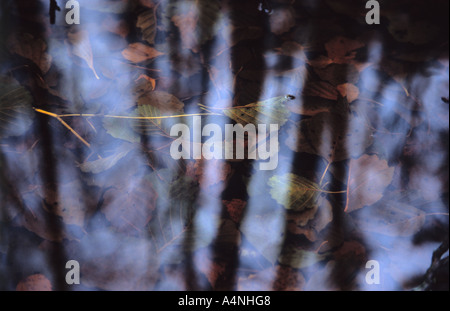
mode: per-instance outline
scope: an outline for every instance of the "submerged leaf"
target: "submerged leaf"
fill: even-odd
[[[106,130],[108,134],[115,138],[121,139],[133,143],[139,143],[141,140],[141,136],[137,133],[133,131],[130,124],[130,120],[125,119],[105,118],[103,121],[103,126]]]
[[[52,61],[52,56],[47,53],[47,45],[43,39],[33,37],[31,34],[25,33],[20,34],[15,34],[10,37],[8,41],[8,48],[10,52],[15,53],[32,61],[41,69],[42,73],[46,74],[50,68]]]
[[[136,26],[141,29],[142,33],[142,37],[147,43],[151,44],[151,45],[155,43],[156,29],[156,18],[155,13],[153,9],[149,9],[139,15],[138,18]]]
[[[301,121],[298,125],[294,125],[288,130],[290,135],[286,139],[286,145],[295,152],[304,152],[321,156],[330,162],[337,161],[341,161],[353,157],[361,156],[365,151],[373,142],[372,132],[374,131],[368,127],[363,119],[345,114],[324,112],[317,114],[312,118]]]
[[[149,232],[157,248],[158,253],[165,263],[180,263],[183,259],[183,254],[189,253],[199,248],[204,247],[210,244],[214,238],[214,235],[207,231],[206,227],[198,227],[194,226],[194,206],[199,189],[197,183],[188,177],[181,177],[170,183],[168,180],[162,180],[154,173],[151,178],[159,196],[156,213],[149,225]]]
[[[152,59],[165,54],[158,51],[154,48],[141,43],[132,43],[124,50],[123,50],[122,54],[124,58],[134,63],[138,63],[151,59]]]
[[[278,260],[281,264],[289,266],[293,268],[300,269],[311,266],[325,259],[328,256],[324,254],[318,254],[312,251],[303,250],[296,247],[292,245],[288,245],[288,246],[284,248]]]
[[[83,163],[79,166],[82,172],[86,173],[90,173],[97,174],[105,171],[111,168],[119,161],[127,155],[131,150],[130,149],[126,150],[126,151],[118,153],[106,158],[104,158],[89,162],[85,162]]]
[[[425,223],[426,215],[424,211],[418,209],[413,206],[395,201],[389,201],[385,202],[384,200],[372,206],[366,207],[352,215],[356,223],[360,226],[361,230],[395,237],[407,237],[415,234],[422,228]]]
[[[133,183],[125,185],[121,188],[111,188],[106,191],[104,195],[104,201],[102,207],[102,212],[114,227],[121,232],[141,232],[152,218],[153,212],[156,207],[156,202],[158,195],[149,181],[138,174]]]
[[[174,1],[174,4],[167,8],[167,12],[170,12],[170,16],[168,16],[179,30],[181,35],[181,40],[184,48],[190,49],[194,52],[198,52],[200,48],[203,44],[214,36],[216,29],[215,25],[220,9],[220,2],[217,0],[189,0],[187,1]]]
[[[265,124],[268,126],[271,124],[278,124],[280,128],[287,122],[290,114],[290,112],[286,104],[287,102],[295,99],[295,97],[291,95],[287,95],[285,96],[277,97],[240,107],[235,107],[223,110],[224,114],[236,122],[245,126],[248,124],[254,124],[256,127],[260,124]]]
[[[289,210],[300,211],[313,208],[320,194],[320,186],[303,177],[292,174],[286,174],[279,176],[274,176],[269,180],[268,184],[271,188],[270,193],[272,198]]]
[[[88,66],[93,72],[96,78],[100,79],[96,72],[94,67],[93,54],[88,31],[82,30],[72,30],[67,34],[68,41],[70,45],[72,54],[84,60]]]
[[[27,90],[19,84],[16,80],[0,76],[0,138],[4,138],[12,136],[19,136],[25,133],[32,124],[34,116],[33,110],[31,104],[32,98]]]
[[[271,263],[274,265],[279,255],[282,243],[285,237],[283,232],[284,218],[284,213],[279,211],[262,215],[256,215],[244,221],[240,228],[245,237],[253,246],[257,250]]]
[[[351,159],[350,164],[347,188],[347,202],[345,210],[347,212],[351,212],[373,204],[381,199],[385,190],[392,181],[394,174],[395,168],[389,166],[386,160],[379,159],[377,155],[364,155],[357,160]]]

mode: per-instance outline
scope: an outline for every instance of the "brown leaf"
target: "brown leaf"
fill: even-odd
[[[76,254],[80,259],[81,271],[81,283],[86,286],[98,288],[111,291],[148,291],[153,289],[159,277],[159,262],[155,252],[154,245],[147,240],[134,238],[112,233],[107,230],[104,231],[100,230],[92,233],[77,245]]]
[[[360,94],[359,88],[354,85],[355,84],[346,83],[337,86],[337,90],[342,96],[347,98],[348,103],[351,103],[358,99],[358,98]]]
[[[165,92],[159,91],[155,91],[151,92],[146,92],[143,96],[139,97],[137,102],[139,106],[149,105],[158,109],[163,115],[169,113],[174,115],[177,114],[182,114],[184,111],[184,103],[179,100],[178,98],[171,94]]]
[[[301,213],[287,213],[286,219],[288,222],[287,228],[289,232],[298,235],[305,235],[307,239],[313,242],[317,241],[318,237],[320,233],[333,219],[332,207],[330,203],[326,198],[320,197],[316,205],[311,209],[305,211]]]
[[[251,275],[247,278],[241,278],[238,283],[238,290],[241,291],[302,291],[306,282],[304,277],[301,272],[290,267],[278,265],[275,267],[266,269],[256,274]]]
[[[88,66],[93,72],[96,78],[100,79],[96,72],[94,67],[93,54],[88,31],[82,30],[77,30],[73,29],[67,33],[67,40],[71,48],[72,54],[84,60]]]
[[[122,53],[123,57],[128,60],[134,63],[138,63],[151,59],[155,58],[164,54],[151,47],[148,46],[141,43],[131,43]]]
[[[277,35],[280,35],[288,31],[293,27],[296,25],[294,13],[292,10],[288,9],[276,9],[270,16],[270,23],[271,31]]]
[[[358,159],[352,159],[349,164],[350,168],[349,169],[347,189],[347,201],[345,211],[349,213],[367,206],[372,205],[381,199],[385,190],[392,181],[395,169],[394,167],[389,167],[387,161],[381,159],[376,155],[364,155]]]
[[[74,181],[69,183],[61,185],[55,188],[51,187],[39,187],[37,192],[47,204],[44,207],[48,212],[61,217],[66,224],[74,224],[83,227],[85,218],[95,207],[97,203],[97,199],[85,194],[81,182]]]
[[[114,18],[110,15],[108,15],[102,22],[101,26],[102,30],[111,32],[118,35],[123,38],[127,37],[130,31],[129,27],[127,23],[124,19],[120,19]]]
[[[363,231],[371,232],[394,237],[407,237],[415,234],[425,225],[426,215],[423,211],[418,209],[413,206],[396,201],[388,201],[384,200],[372,206],[368,206],[353,215],[355,221]]]
[[[145,11],[138,16],[138,18],[136,26],[141,29],[142,33],[142,37],[146,42],[150,44],[154,44],[155,42],[156,30],[156,18],[155,13],[153,9],[150,9]]]
[[[336,87],[327,82],[321,81],[317,81],[319,82],[311,82],[306,84],[302,93],[306,96],[320,97],[323,98],[331,100],[337,100],[338,98],[338,92],[336,88]]]
[[[37,38],[30,34],[26,33],[21,33],[19,34],[14,34],[10,36],[7,43],[9,51],[13,53],[17,54],[34,62],[41,70],[44,75],[49,71],[52,61],[52,56],[47,53],[47,45],[43,39]]]
[[[331,113],[323,112],[315,115],[313,118],[301,121],[298,125],[292,124],[288,131],[289,134],[286,140],[286,145],[292,150],[298,152],[304,152],[321,156],[331,162],[344,160],[353,157],[358,157],[365,152],[366,148],[372,144],[373,140],[372,133],[374,131],[368,128],[364,120],[358,117],[348,116],[344,114]]]
[[[35,274],[29,276],[23,280],[19,282],[19,283],[16,288],[16,291],[52,291],[52,285],[51,283],[44,275],[40,274]]]
[[[133,181],[135,182],[125,186],[121,189],[116,188],[112,188],[106,191],[104,195],[104,201],[101,209],[103,213],[113,226],[120,231],[127,232],[141,232],[151,219],[155,208],[158,195],[153,189],[152,184],[145,179],[139,179],[138,177]]]
[[[325,44],[326,49],[329,57],[333,62],[339,64],[348,63],[355,58],[356,54],[355,50],[356,50],[365,46],[365,44],[359,40],[355,40],[339,36],[333,39]]]
[[[242,219],[242,216],[244,212],[247,202],[244,201],[239,199],[234,199],[230,201],[222,200],[224,201],[222,201],[225,206],[230,217],[235,223],[240,223]]]

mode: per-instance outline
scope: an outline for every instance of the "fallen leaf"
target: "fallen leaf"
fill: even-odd
[[[16,288],[16,291],[52,291],[52,286],[51,282],[47,278],[47,277],[42,274],[35,274],[29,276],[23,280],[19,282],[19,283]]]
[[[238,282],[238,291],[302,291],[306,282],[304,277],[301,272],[293,269],[294,268],[278,265],[276,267],[272,267],[251,275],[247,278],[240,278]]]
[[[40,68],[43,74],[46,74],[49,70],[51,66],[52,62],[52,56],[47,53],[47,45],[43,39],[37,38],[30,34],[26,33],[22,33],[18,34],[12,34],[9,38],[7,44],[10,52],[19,55],[32,61]]]
[[[248,124],[254,124],[257,128],[259,124],[265,124],[268,126],[271,124],[278,124],[280,128],[287,122],[290,112],[287,108],[286,103],[296,98],[290,94],[285,96],[277,97],[240,107],[236,107],[223,109],[222,113],[238,123],[244,126]]]
[[[330,41],[325,44],[325,49],[327,50],[328,56],[333,62],[339,64],[348,63],[355,58],[356,54],[355,50],[359,49],[365,46],[365,44],[359,40],[355,40],[340,36],[337,36]]]
[[[215,25],[220,9],[220,2],[216,0],[190,0],[186,1],[178,1],[168,7],[167,11],[173,13],[169,17],[179,30],[183,47],[197,53],[203,44],[214,36],[216,29]]]
[[[138,17],[136,26],[141,29],[142,35],[142,39],[144,40],[151,45],[155,44],[156,29],[157,25],[156,24],[156,18],[155,13],[153,9],[148,9],[139,15]]]
[[[76,28],[72,28],[67,34],[67,41],[71,49],[72,54],[84,60],[88,66],[93,72],[96,78],[100,79],[96,72],[94,65],[93,53],[90,41],[89,34],[86,30],[76,30]]]
[[[367,206],[372,205],[381,199],[385,190],[393,180],[395,168],[389,166],[386,160],[379,159],[378,155],[364,155],[357,159],[353,159],[350,161],[347,187],[347,200],[345,212],[349,213]]]
[[[322,112],[315,115],[312,118],[304,120],[297,124],[292,124],[288,130],[289,134],[285,141],[287,146],[292,150],[296,152],[304,152],[321,156],[330,162],[341,161],[353,157],[360,157],[373,142],[373,130],[367,126],[363,118],[351,116],[346,114]]]
[[[405,16],[400,16],[393,14],[395,15],[388,15],[389,22],[388,29],[390,33],[397,41],[407,43],[407,42],[412,43],[417,45],[421,45],[426,44],[434,40],[437,36],[439,32],[439,27],[435,24],[426,20],[416,21],[409,20],[405,20]]]
[[[271,177],[268,184],[271,189],[270,192],[272,198],[287,209],[295,211],[303,211],[308,209],[312,209],[317,202],[317,200],[320,194],[320,186],[303,177],[293,174],[286,174],[284,175]]]
[[[99,159],[94,161],[86,162],[83,163],[79,165],[80,168],[82,172],[87,173],[97,174],[105,171],[111,168],[119,161],[125,157],[131,150],[126,150],[126,151],[115,154],[106,158]]]
[[[277,9],[271,14],[269,19],[270,21],[270,27],[272,32],[277,35],[280,35],[287,32],[293,27],[294,27],[296,23],[295,19],[295,15],[293,11],[289,9],[285,9],[281,8],[282,9]]]
[[[101,209],[102,212],[113,226],[118,230],[122,232],[131,232],[138,233],[142,232],[144,228],[151,220],[156,206],[156,202],[158,195],[154,190],[151,183],[144,178],[137,176],[136,177],[133,184],[123,185],[123,188],[111,188],[106,191],[103,197],[104,199]]]
[[[312,242],[316,242],[319,238],[319,234],[323,231],[328,224],[332,222],[333,218],[333,213],[331,204],[328,200],[321,196],[317,201],[313,208],[299,213],[296,212],[287,214],[286,219],[288,221],[287,228],[289,232],[298,235],[304,235],[308,240]]]
[[[153,59],[159,56],[164,55],[164,53],[158,51],[154,48],[143,44],[138,42],[139,43],[132,43],[123,51],[122,52],[123,57],[128,60],[134,63],[138,63],[146,61],[146,60]]]
[[[0,76],[0,138],[6,138],[12,136],[19,136],[24,134],[32,125],[34,117],[34,113],[32,109],[32,98],[29,92],[16,81],[13,79]]]
[[[240,223],[242,219],[242,217],[244,213],[247,202],[244,201],[239,199],[234,199],[230,201],[222,200],[224,201],[222,201],[227,210],[228,213],[231,219],[236,223]]]
[[[303,94],[306,96],[320,97],[331,100],[337,100],[338,98],[338,91],[336,87],[327,82],[321,81],[317,81],[319,82],[310,82],[306,83],[303,90]]]
[[[349,104],[350,103],[351,103],[358,99],[360,94],[359,90],[360,89],[353,84],[347,83],[345,84],[339,85],[337,86],[337,90],[341,95],[342,97],[346,97]]]
[[[80,227],[84,227],[84,222],[86,217],[95,210],[99,198],[86,193],[85,189],[81,183],[77,181],[73,181],[65,184],[60,184],[56,187],[39,187],[36,192],[44,201],[46,204],[42,206],[48,212],[61,217],[65,224],[76,225]]]
[[[356,212],[352,215],[356,223],[361,229],[363,231],[371,232],[394,237],[408,237],[414,235],[425,225],[426,215],[424,211],[418,209],[413,206],[396,201],[381,201],[373,206],[368,206]]]
[[[84,286],[112,291],[149,291],[153,290],[160,275],[158,271],[160,265],[159,260],[155,253],[155,248],[153,244],[147,240],[124,236],[123,234],[115,233],[108,230],[94,230],[89,236],[81,240],[75,247],[75,253],[80,263],[81,273],[81,282]]]
[[[278,259],[279,263],[296,269],[300,269],[312,266],[319,262],[324,260],[328,256],[325,254],[320,254],[310,251],[298,248],[291,244],[290,244],[283,248],[282,252]]]
[[[245,237],[253,246],[256,249],[271,263],[275,263],[280,253],[282,243],[284,239],[284,232],[283,232],[285,217],[283,212],[278,211],[262,215],[247,216],[247,221],[241,224],[240,229]]]

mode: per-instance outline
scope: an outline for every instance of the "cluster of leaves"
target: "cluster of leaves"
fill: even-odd
[[[83,287],[106,289],[256,289],[273,290],[357,289],[363,286],[356,277],[374,249],[386,259],[387,288],[402,288],[405,278],[400,266],[410,258],[399,258],[393,248],[409,248],[412,238],[421,239],[433,226],[440,235],[448,229],[448,216],[441,213],[448,180],[443,164],[427,153],[431,147],[438,159],[448,156],[439,137],[448,134],[448,107],[439,99],[448,97],[448,90],[433,84],[437,96],[426,96],[417,84],[420,79],[432,83],[434,77],[448,82],[448,55],[443,55],[442,22],[410,12],[411,20],[400,22],[398,4],[383,5],[384,26],[374,29],[362,24],[365,6],[356,1],[273,1],[274,11],[262,10],[258,1],[178,0],[97,0],[81,1],[83,24],[69,27],[57,22],[48,33],[41,30],[47,20],[46,11],[19,0],[12,11],[25,25],[6,34],[4,48],[8,54],[0,76],[0,148],[2,211],[0,219],[18,240],[32,238],[36,243],[30,247],[40,258],[61,248],[68,258],[81,261]],[[283,168],[264,175],[248,160],[223,161],[213,160],[174,161],[170,156],[170,127],[175,123],[190,123],[193,114],[241,124],[278,124],[280,128],[280,156]],[[17,290],[58,287],[65,271],[36,260],[18,277]],[[391,52],[375,51],[379,35]],[[15,258],[23,249],[19,245],[8,250]],[[9,241],[2,236],[0,254],[7,256],[2,244]],[[433,12],[439,12],[446,1],[439,1]],[[235,137],[247,145],[250,137]],[[258,134],[257,143],[267,138]]]

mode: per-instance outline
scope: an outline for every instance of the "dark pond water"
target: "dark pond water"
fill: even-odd
[[[380,23],[368,25],[366,0],[270,0],[264,1],[172,0],[4,1],[0,5],[0,290],[336,290],[448,290],[448,161],[449,107],[448,0],[414,0],[380,1]],[[80,265],[80,283],[75,272]]]

